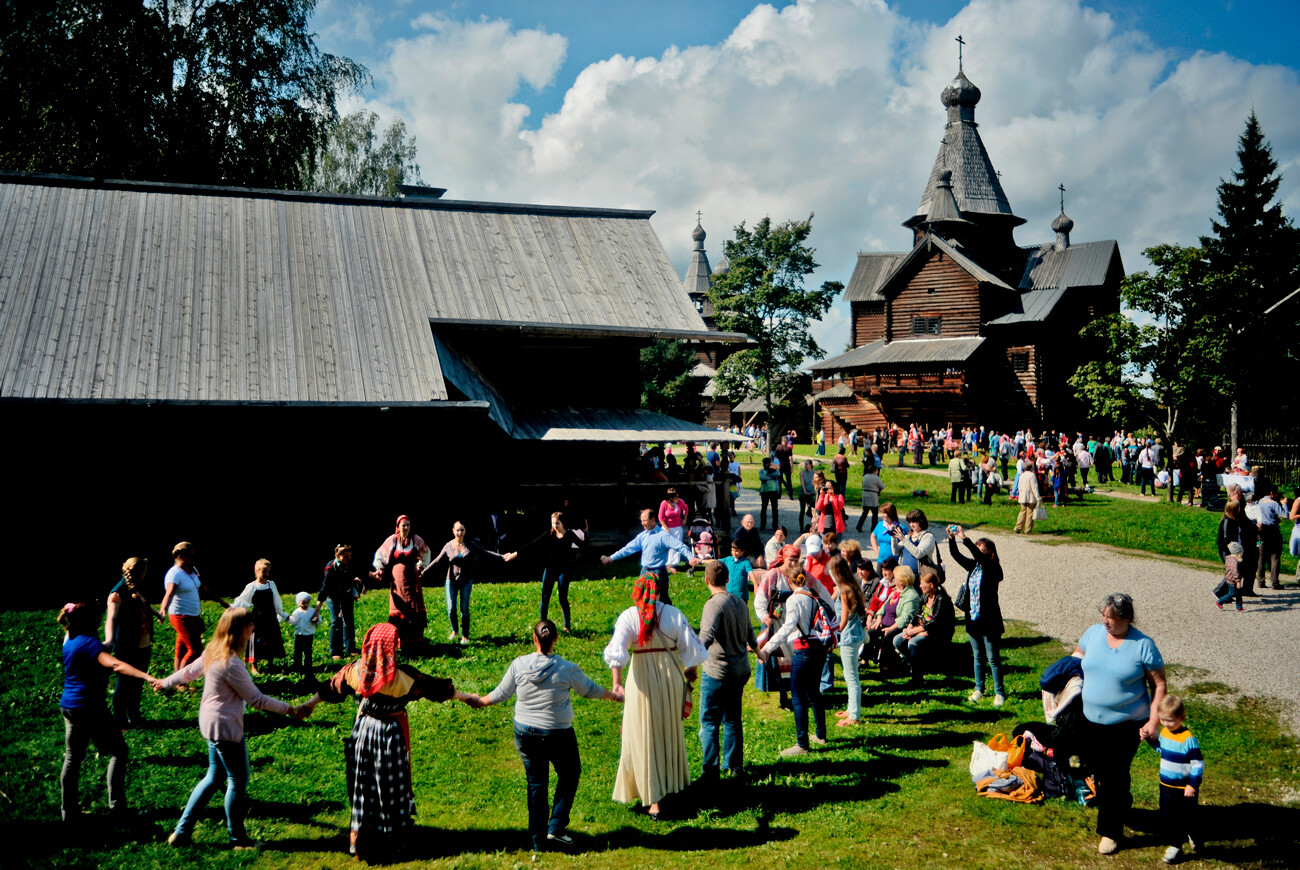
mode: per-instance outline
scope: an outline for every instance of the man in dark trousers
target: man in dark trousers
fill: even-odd
[[[787,497],[791,499],[795,498],[793,491],[792,478],[793,464],[792,466],[793,450],[789,436],[781,440],[780,444],[774,449],[774,454],[778,462],[781,481],[784,485],[787,493]]]
[[[721,562],[709,560],[706,564],[705,579],[710,597],[703,607],[699,636],[709,655],[702,668],[699,718],[702,755],[702,781],[706,783],[718,782],[722,771],[729,771],[734,778],[743,774],[742,694],[751,672],[748,653],[758,649],[746,602],[739,597],[727,592],[728,572]],[[719,730],[722,738],[719,752]]]

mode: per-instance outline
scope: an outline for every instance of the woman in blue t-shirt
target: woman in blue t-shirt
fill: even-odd
[[[1099,852],[1113,854],[1122,835],[1125,816],[1132,804],[1130,767],[1140,741],[1149,739],[1159,733],[1158,707],[1167,690],[1163,658],[1153,641],[1133,625],[1135,616],[1132,598],[1123,592],[1107,595],[1098,607],[1103,620],[1084,632],[1073,655],[1082,659],[1083,679],[1082,703],[1086,725],[1085,740],[1096,786],[1098,813],[1096,830],[1100,837]],[[1153,685],[1153,695],[1148,696],[1147,681]]]
[[[894,541],[891,531],[898,523],[897,509],[891,501],[879,505],[880,519],[871,533],[877,547],[877,573],[881,572],[881,564],[886,560],[897,556],[894,550]]]
[[[126,814],[125,789],[125,769],[128,753],[121,731],[108,710],[105,699],[108,678],[112,672],[146,681],[155,689],[160,682],[148,674],[106,652],[104,646],[96,637],[100,614],[98,609],[85,603],[69,603],[59,614],[58,621],[68,634],[62,648],[64,683],[60,706],[65,727],[65,755],[60,778],[62,816],[65,822],[74,822],[81,817],[78,788],[80,768],[86,756],[89,743],[93,741],[99,753],[109,757],[107,776],[109,809],[114,814]]]

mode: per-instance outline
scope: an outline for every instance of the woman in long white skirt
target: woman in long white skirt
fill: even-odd
[[[681,610],[658,601],[657,576],[647,571],[638,578],[633,593],[634,605],[619,615],[603,657],[612,670],[613,692],[618,693],[621,687],[625,696],[620,761],[612,799],[623,803],[642,802],[652,819],[659,819],[661,799],[684,789],[691,782],[683,731],[683,709],[697,674],[696,668],[708,655]],[[624,668],[628,670],[626,685],[623,679]]]

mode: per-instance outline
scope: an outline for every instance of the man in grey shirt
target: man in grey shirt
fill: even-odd
[[[716,782],[720,776],[718,731],[722,730],[721,769],[730,771],[734,777],[743,773],[743,738],[741,714],[742,694],[751,672],[748,651],[758,647],[745,600],[727,592],[728,571],[718,560],[706,563],[705,579],[711,596],[702,609],[699,638],[710,654],[702,669],[700,703],[700,736],[703,759],[702,780]]]

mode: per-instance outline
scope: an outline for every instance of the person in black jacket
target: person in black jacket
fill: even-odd
[[[904,641],[896,642],[895,647],[903,654],[910,669],[909,687],[921,687],[924,673],[925,659],[942,654],[952,637],[955,629],[955,610],[951,599],[944,589],[938,573],[931,568],[923,567],[919,581],[922,606],[919,624],[906,627],[900,632]]]
[[[975,688],[968,698],[973,704],[983,698],[984,673],[983,666],[986,662],[992,673],[994,696],[993,706],[1000,707],[1005,703],[1006,695],[1001,671],[1000,640],[1005,630],[999,600],[999,590],[1003,577],[1003,570],[993,541],[985,537],[972,542],[960,527],[948,527],[949,552],[953,560],[968,572],[966,582],[969,593],[966,627],[973,655]],[[960,540],[969,551],[969,555],[962,554],[956,545]]]
[[[568,592],[570,576],[586,534],[566,527],[564,514],[558,511],[551,514],[551,528],[534,540],[523,547],[519,552],[527,558],[535,557],[541,560],[543,568],[539,623],[547,620],[550,596],[558,585],[560,605],[562,609],[565,633],[571,630],[571,618]]]
[[[335,546],[335,558],[325,567],[323,582],[317,597],[317,611],[324,603],[328,608],[331,620],[329,640],[331,660],[338,661],[357,652],[354,602],[364,590],[360,572],[351,566],[352,548],[350,544],[340,544]]]
[[[1228,554],[1228,543],[1235,541],[1241,544],[1243,549],[1240,568],[1242,580],[1241,595],[1246,596],[1256,596],[1253,586],[1258,556],[1258,532],[1255,524],[1245,516],[1244,502],[1239,489],[1235,485],[1229,489],[1232,497],[1226,502],[1217,535],[1217,545],[1221,558],[1225,560]]]

